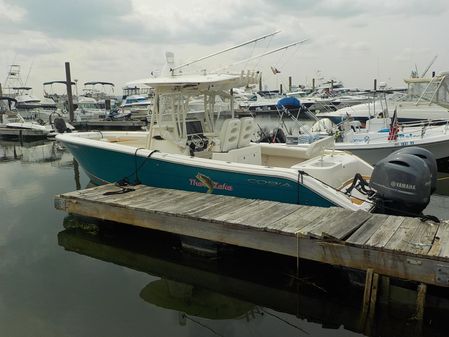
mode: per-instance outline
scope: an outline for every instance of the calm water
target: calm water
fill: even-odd
[[[220,258],[200,258],[181,251],[177,237],[156,232],[139,230],[116,224],[94,225],[92,221],[75,218],[53,208],[54,195],[88,186],[88,180],[82,171],[78,173],[69,154],[61,152],[51,143],[36,142],[22,147],[17,143],[0,141],[0,319],[1,335],[10,337],[37,336],[336,336],[360,336],[369,334],[375,336],[446,336],[448,324],[443,320],[449,306],[445,301],[440,302],[446,309],[426,310],[426,320],[421,328],[408,319],[413,315],[409,293],[398,288],[398,302],[388,308],[381,304],[371,327],[360,327],[359,320],[362,289],[349,284],[346,272],[314,264],[301,263],[301,274],[296,278],[296,260],[242,249],[224,251]],[[440,192],[445,190],[444,185],[440,185]],[[443,178],[442,184],[449,182]]]

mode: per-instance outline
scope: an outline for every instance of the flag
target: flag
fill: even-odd
[[[393,117],[392,116],[390,127],[388,136],[388,140],[397,140],[399,129],[398,121],[397,116],[397,111],[395,108],[394,112]]]
[[[277,74],[281,72],[276,68],[271,66],[271,69],[274,75],[276,75]]]

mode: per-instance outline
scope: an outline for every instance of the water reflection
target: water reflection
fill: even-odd
[[[55,161],[61,159],[63,151],[57,143],[53,141],[47,141],[43,140],[26,142],[0,140],[0,162],[4,161],[19,160],[23,162],[32,162],[36,163],[38,162]]]
[[[140,293],[140,297],[147,302],[158,306],[159,307],[178,311],[187,315],[216,320],[225,319],[236,319],[249,316],[251,311],[256,307],[253,304],[193,285],[167,279],[161,279],[149,283]]]
[[[328,335],[337,336],[365,335],[372,336],[445,336],[445,329],[438,330],[439,313],[448,313],[449,304],[430,294],[428,300],[427,318],[423,326],[413,320],[415,295],[412,287],[392,286],[387,298],[385,294],[380,296],[377,313],[372,320],[362,324],[360,308],[363,290],[348,283],[345,272],[320,265],[303,262],[299,279],[295,275],[295,261],[288,258],[244,250],[216,259],[205,259],[186,254],[179,250],[177,239],[173,236],[152,231],[140,230],[117,224],[95,224],[89,219],[67,217],[64,222],[66,229],[58,234],[59,245],[70,251],[119,265],[157,277],[141,289],[139,296],[147,303],[171,311],[180,326],[192,326],[207,330],[214,335],[238,336],[248,329],[262,336],[276,335],[289,336],[307,335],[322,336]],[[226,330],[223,320],[239,325],[234,331]]]

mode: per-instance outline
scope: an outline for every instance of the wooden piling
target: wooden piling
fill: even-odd
[[[372,322],[374,318],[375,314],[377,299],[378,290],[379,276],[377,273],[373,273],[373,277],[371,286],[370,303],[369,311],[368,316],[369,322]]]
[[[387,276],[381,276],[380,279],[380,290],[381,302],[386,303],[384,304],[389,304],[390,300],[390,278]]]
[[[290,93],[292,90],[292,76],[289,76],[288,79],[288,89]]]
[[[371,290],[373,278],[373,269],[369,268],[366,272],[365,280],[364,293],[362,305],[361,324],[363,327],[365,324],[366,318],[369,311],[369,307],[371,295]]]
[[[72,89],[72,85],[70,69],[70,64],[69,62],[65,62],[66,81],[67,95],[68,101],[69,117],[71,122],[73,122],[74,118],[74,109],[73,102]]]
[[[366,272],[364,295],[362,304],[362,308],[360,320],[360,331],[364,331],[369,336],[372,328],[375,316],[378,288],[379,279],[379,275],[373,271],[370,267]]]
[[[427,285],[422,283],[418,285],[417,293],[416,308],[416,309],[415,319],[418,321],[422,321],[423,319],[424,313],[425,297],[426,299]]]

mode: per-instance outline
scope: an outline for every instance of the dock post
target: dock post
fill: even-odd
[[[2,125],[3,121],[3,115],[4,114],[0,113],[0,122]],[[3,96],[2,91],[2,85],[0,82],[0,97]]]
[[[386,304],[389,305],[390,301],[390,278],[387,276],[381,276],[380,279],[380,287],[379,285],[380,291],[380,300],[381,302]]]
[[[377,273],[373,273],[372,286],[371,285],[370,304],[368,318],[369,322],[372,322],[374,318],[375,314],[376,304],[377,300],[377,296],[379,280],[379,276]]]
[[[292,90],[292,76],[289,76],[288,79],[288,89],[290,93]]]
[[[300,257],[300,247],[299,242],[300,244],[299,232],[297,232],[296,235],[296,247],[297,251],[296,262],[296,294],[297,298],[296,305],[297,303],[296,311],[296,315],[299,319],[300,315],[300,281],[299,283],[300,277],[300,261],[299,263]]]
[[[377,299],[377,294],[379,279],[379,275],[370,268],[366,272],[365,284],[363,302],[361,315],[360,322],[360,332],[368,332],[368,336],[375,316],[376,303]]]
[[[79,166],[78,162],[74,157],[73,159],[74,173],[74,177],[76,186],[76,190],[81,190],[80,175]]]
[[[20,145],[23,146],[23,131],[21,128],[19,131],[19,137]]]
[[[283,86],[284,85],[280,84],[280,89],[279,87],[280,91],[280,94],[283,94]]]
[[[68,103],[69,114],[70,122],[74,122],[74,111],[73,102],[72,89],[72,85],[70,69],[70,64],[69,62],[65,62],[66,82],[67,93]]]
[[[424,312],[425,299],[426,297],[427,285],[422,283],[418,285],[417,293],[416,308],[415,318],[418,322],[423,320]]]
[[[259,91],[262,91],[262,75],[260,75],[259,78]]]
[[[313,78],[312,81],[312,91],[316,90],[315,89],[315,78]]]

